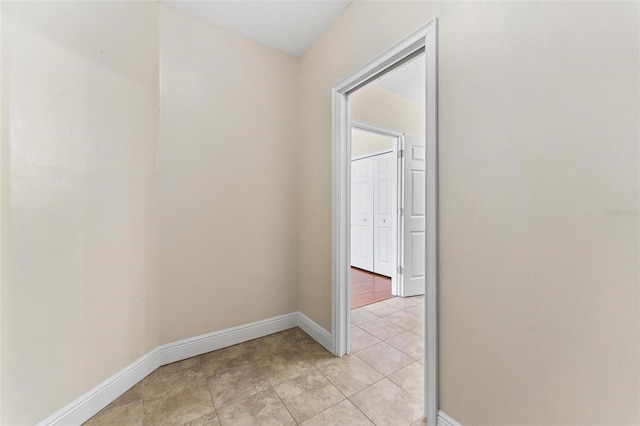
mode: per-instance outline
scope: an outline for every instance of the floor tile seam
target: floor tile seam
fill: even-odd
[[[414,357],[413,355],[407,353],[403,350],[395,346],[391,343],[388,343],[387,341],[383,342],[386,343],[393,348],[397,350],[403,354],[409,357],[415,361],[419,361],[419,359]]]
[[[352,321],[351,324],[353,326],[360,326],[361,324],[365,324],[369,322],[377,320],[381,318],[376,316],[376,318],[371,319],[360,322],[358,324],[354,324]]]
[[[374,366],[370,364],[365,360],[359,357],[358,357],[360,360],[373,369],[385,378],[387,378],[388,375],[383,372],[379,370]],[[388,374],[392,374],[400,370],[398,369],[399,370],[395,370],[391,373]],[[399,369],[403,368],[405,367],[402,367]]]
[[[340,401],[335,404],[333,405],[335,405],[343,401],[344,401],[344,399],[348,399],[348,397],[333,381],[318,368],[316,366],[316,369],[328,382],[342,394],[344,398]]]
[[[373,386],[387,378],[387,377],[383,375],[384,376],[380,379],[361,390],[352,395],[352,396],[346,399],[357,409],[373,424],[377,426],[377,423],[372,419],[357,405],[355,401],[354,401],[350,399],[354,397],[360,393],[363,392]]]
[[[269,389],[267,388],[264,389],[252,392],[242,398],[237,400],[233,400],[223,405],[217,406],[219,405],[215,403],[215,399],[214,402],[214,407],[216,411],[216,413],[220,410],[224,409],[230,406],[243,401],[258,394],[267,390]],[[271,383],[267,380],[265,378],[265,383],[270,387],[272,387]],[[211,389],[209,389],[210,394],[211,396]],[[213,401],[213,396],[212,399]]]
[[[212,404],[214,411],[215,414],[218,421],[218,424],[221,424],[220,419],[218,413],[218,409],[216,405],[215,401],[211,392],[211,389],[209,385],[208,386],[208,381],[206,378],[205,381],[208,393],[209,393]]]
[[[289,408],[282,398],[276,390],[274,386],[269,382],[269,387],[270,385],[271,389],[281,403],[287,411],[292,419],[296,425],[298,425],[302,422],[298,422],[291,412]],[[286,382],[281,382],[284,383]]]

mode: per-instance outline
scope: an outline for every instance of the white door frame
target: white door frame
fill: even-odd
[[[402,162],[397,153],[404,149],[404,133],[399,131],[378,126],[358,120],[351,120],[351,128],[355,128],[396,138],[392,151],[395,156],[397,164],[396,171],[396,195],[395,204],[396,206],[394,231],[396,237],[394,242],[395,246],[395,260],[394,269],[392,273],[392,295],[396,296],[401,294],[401,280],[402,278],[398,272],[398,265],[400,265],[400,256],[402,252],[402,238],[401,219],[397,211],[401,206],[403,190],[403,175]],[[347,299],[349,303],[348,307],[350,310],[350,293]]]
[[[332,348],[335,356],[348,354],[350,323],[350,287],[349,282],[350,260],[349,231],[350,217],[350,139],[351,127],[348,94],[393,68],[407,58],[424,49],[426,65],[426,151],[427,155],[426,192],[426,292],[425,315],[426,321],[425,346],[426,350],[425,371],[425,412],[428,424],[436,426],[438,413],[438,291],[438,222],[437,119],[437,18],[421,29],[337,84],[332,89]]]

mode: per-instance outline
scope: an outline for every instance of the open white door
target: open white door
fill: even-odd
[[[402,266],[400,294],[403,297],[425,294],[426,260],[425,252],[426,246],[426,149],[424,139],[405,136],[404,143],[403,170],[403,218]]]
[[[361,160],[355,160],[351,162],[351,265],[372,272],[374,268],[373,251],[373,162],[369,157]]]

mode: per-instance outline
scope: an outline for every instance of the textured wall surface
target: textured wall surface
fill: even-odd
[[[34,424],[86,392],[156,346],[157,286],[156,151],[158,94],[157,3],[122,2],[61,3],[3,2],[2,91],[3,126],[2,173],[9,186],[3,186],[3,275],[1,316],[2,360],[2,425]]]
[[[639,390],[639,222],[637,216],[613,216],[610,211],[639,209],[639,3],[588,2],[354,2],[300,59],[301,122],[299,214],[300,310],[325,327],[330,326],[331,260],[331,118],[330,87],[431,20],[439,16],[440,245],[440,380],[442,409],[464,425],[639,424]]]

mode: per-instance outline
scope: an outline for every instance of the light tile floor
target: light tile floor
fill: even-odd
[[[296,328],[216,351],[159,368],[91,419],[84,425],[188,425],[192,426],[263,425],[402,425],[423,424],[424,296],[408,298],[394,298],[352,310],[352,355],[335,358],[300,329]]]

